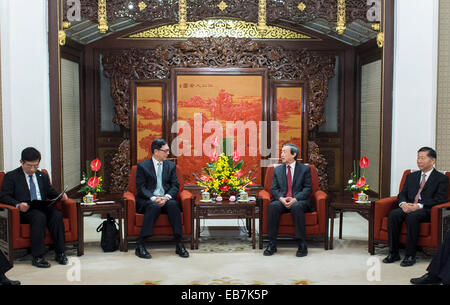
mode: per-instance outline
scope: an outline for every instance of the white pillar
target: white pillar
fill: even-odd
[[[410,168],[417,168],[416,159],[418,149],[423,146],[436,147],[436,119],[437,85],[438,19],[438,0],[397,0],[395,10],[394,74],[393,88],[392,152],[391,167],[391,194],[394,195],[398,193],[399,184],[404,170]]]
[[[49,103],[49,61],[48,38],[48,7],[47,0],[0,0],[1,59],[3,119],[4,170],[8,171],[19,166],[20,154],[25,147],[32,146],[39,150],[42,155],[41,167],[51,170],[50,108]]]

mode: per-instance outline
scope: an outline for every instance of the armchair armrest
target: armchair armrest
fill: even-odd
[[[268,207],[271,201],[271,197],[270,193],[265,190],[262,190],[257,193],[257,196],[261,198],[262,202],[262,209],[261,213],[262,217],[262,234],[266,234],[267,232],[267,225]]]
[[[381,230],[383,217],[387,217],[387,216],[391,210],[392,210],[397,207],[398,207],[398,200],[397,196],[393,196],[385,198],[379,200],[374,203],[375,204],[374,209],[374,232],[376,238]]]
[[[70,227],[69,230],[71,233],[73,239],[77,241],[78,234],[78,230],[77,207],[76,202],[69,198],[67,200],[63,201],[61,201],[61,210],[64,218],[68,218]]]
[[[328,223],[327,210],[327,199],[328,195],[323,191],[319,190],[314,193],[313,197],[315,201],[316,211],[318,215],[318,220],[321,233],[326,231],[326,224]]]
[[[134,194],[130,192],[124,192],[123,196],[127,201],[126,211],[127,215],[128,228],[128,232],[132,232],[134,227],[136,226],[135,219],[136,219],[135,214],[136,216],[136,203]]]
[[[180,203],[182,207],[183,217],[183,221],[185,230],[185,234],[189,234],[192,232],[191,223],[191,212],[192,214],[191,207],[191,200],[194,196],[192,193],[186,190],[184,190],[179,194],[180,196]]]
[[[18,209],[17,208],[10,205],[2,204],[0,202],[0,209],[5,209],[10,210],[7,212],[11,213],[12,224],[11,225],[12,227],[16,227],[20,226],[20,213]],[[20,235],[20,230],[12,230],[12,237],[13,247],[14,245],[14,241],[19,239]]]
[[[262,190],[257,193],[257,197],[260,197],[263,201],[263,206],[267,206],[270,202],[271,201],[271,197],[270,193],[265,190]]]
[[[450,207],[450,202],[445,203],[437,205],[431,208],[431,228],[432,244],[438,247],[439,243],[439,210],[446,207]]]

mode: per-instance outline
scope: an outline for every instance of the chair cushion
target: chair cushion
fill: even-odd
[[[310,213],[305,213],[305,225],[308,226],[314,225],[318,224],[318,221],[317,212],[314,212]],[[280,226],[293,226],[293,224],[292,215],[289,213],[283,213],[280,219]]]
[[[30,225],[28,224],[21,224],[20,227],[20,236],[23,238],[30,238]],[[65,232],[69,232],[70,227],[68,218],[63,218],[64,228],[65,228]],[[46,232],[46,236],[48,236],[50,234],[47,227]]]
[[[431,223],[427,222],[425,222],[420,224],[420,231],[419,236],[425,237],[430,236],[431,232]],[[388,217],[384,217],[382,223],[382,230],[386,231],[387,232],[388,231],[387,226],[388,228]],[[406,236],[406,225],[407,224],[403,223],[401,231],[401,234],[405,234]]]
[[[171,227],[167,214],[160,214],[155,223],[154,227]],[[138,227],[142,227],[143,222],[144,218],[144,214],[142,214],[136,213],[135,220],[136,226]],[[182,215],[181,219],[182,225],[184,224],[183,217]],[[183,215],[183,213],[180,214]]]

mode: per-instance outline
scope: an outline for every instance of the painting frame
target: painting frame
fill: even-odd
[[[168,139],[169,123],[169,111],[168,107],[170,84],[169,80],[165,79],[163,80],[134,80],[130,81],[130,99],[131,103],[130,122],[131,127],[130,142],[130,155],[131,165],[134,165],[138,163],[138,145],[137,140],[138,130],[137,123],[138,125],[137,114],[137,97],[138,99],[137,91],[139,87],[160,87],[162,92],[161,102],[162,104],[162,115],[161,119],[162,129],[162,133],[161,138]]]
[[[179,76],[234,76],[257,76],[261,78],[261,112],[260,121],[268,121],[269,117],[268,113],[269,105],[268,68],[230,68],[222,67],[220,68],[172,68],[170,76],[171,80],[171,103],[169,107],[171,109],[169,115],[172,123],[176,122],[178,118],[178,112],[177,114],[178,107],[177,103],[178,99],[178,82]],[[260,174],[260,182],[255,187],[261,187],[264,178],[261,171]],[[170,133],[168,141],[171,143],[177,135],[171,134]]]

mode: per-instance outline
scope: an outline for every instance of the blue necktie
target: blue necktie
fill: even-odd
[[[29,177],[30,191],[30,197],[31,201],[36,200],[37,200],[36,187],[34,183],[32,177],[34,177],[30,175]]]
[[[154,192],[154,195],[157,196],[163,196],[164,194],[164,190],[162,184],[162,162],[158,162],[157,165],[157,186]]]

